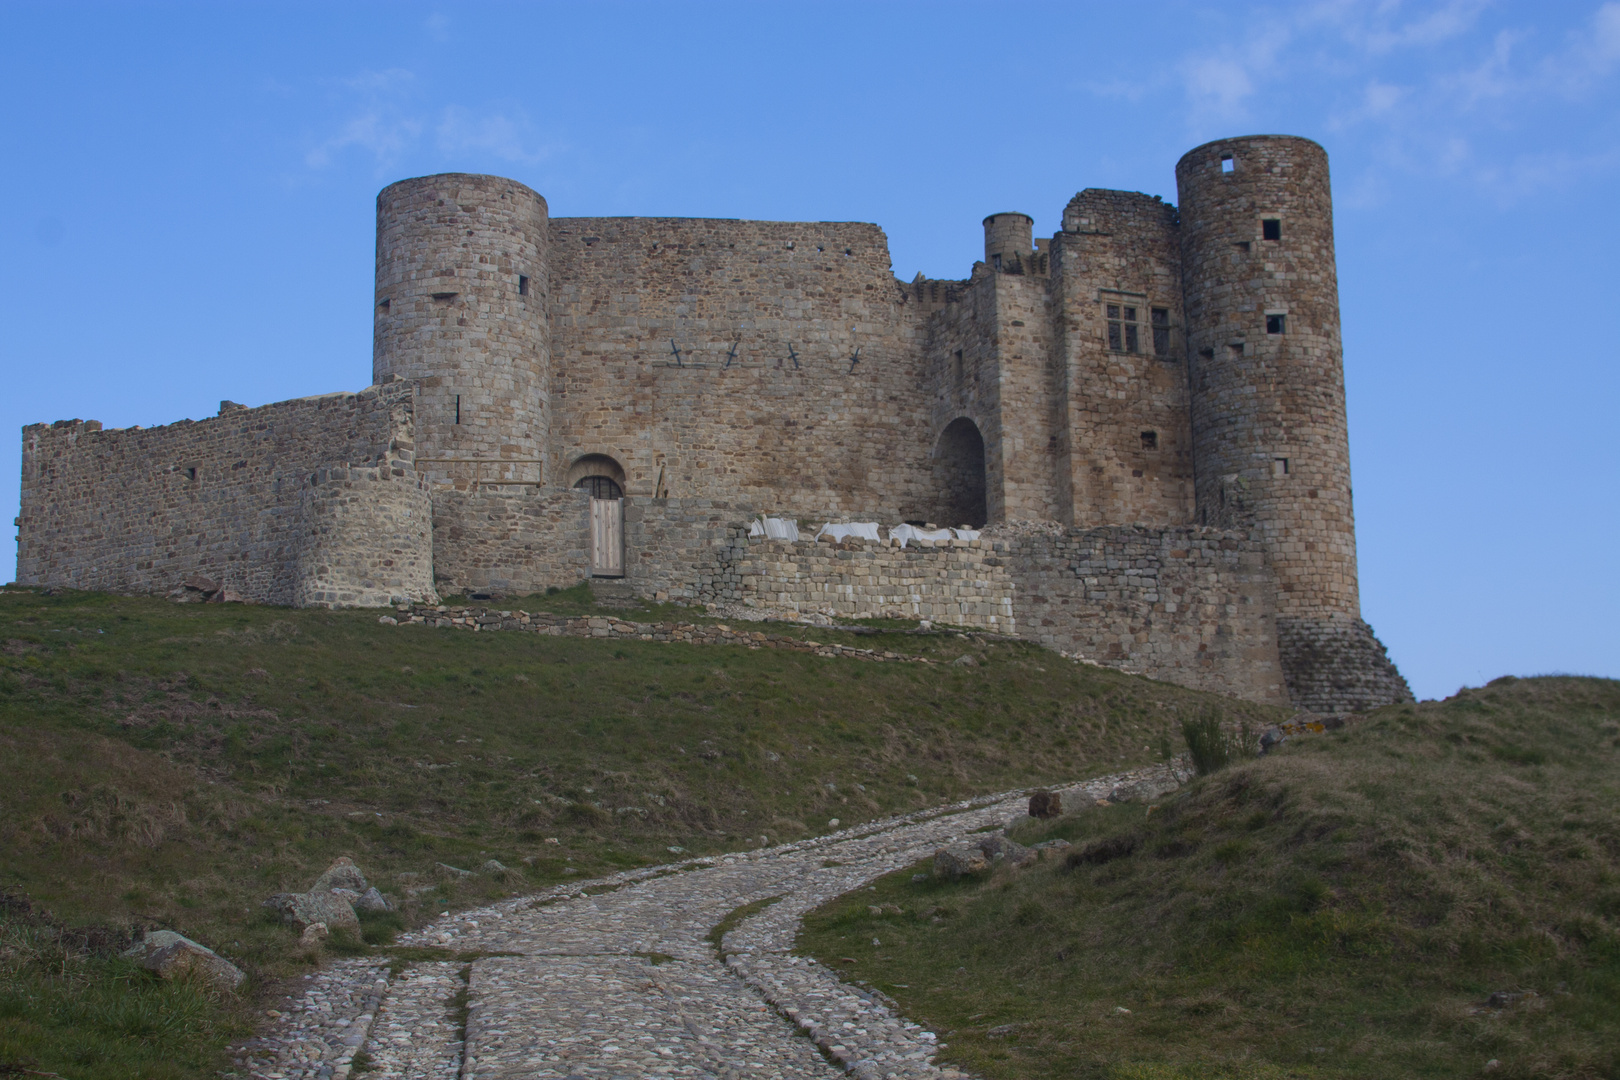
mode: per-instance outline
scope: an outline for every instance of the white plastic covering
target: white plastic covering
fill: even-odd
[[[979,530],[967,529],[955,529],[956,539],[967,540],[969,541],[978,539],[980,534]]]
[[[934,541],[949,540],[953,538],[953,530],[948,528],[931,530],[906,524],[891,527],[889,534],[891,539],[899,539],[904,547],[910,540],[927,540]]]
[[[800,536],[796,521],[792,519],[764,517],[750,523],[749,536],[764,536],[771,539],[779,539],[798,541]]]
[[[823,535],[827,535],[838,541],[850,536],[876,541],[881,540],[878,522],[849,522],[845,523],[829,523],[822,525],[815,535],[818,540]]]

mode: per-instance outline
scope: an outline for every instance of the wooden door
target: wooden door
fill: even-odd
[[[592,498],[590,511],[592,575],[596,577],[624,577],[623,556],[623,499],[600,499]]]

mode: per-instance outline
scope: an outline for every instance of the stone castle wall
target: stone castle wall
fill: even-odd
[[[867,224],[746,222],[723,220],[554,218],[549,253],[554,374],[551,445],[559,463],[601,453],[621,463],[631,496],[718,499],[826,513],[883,511],[884,517],[921,517],[933,500],[928,456],[936,433],[913,403],[925,372],[914,345],[917,319],[892,275],[887,242],[880,228]]]
[[[1027,214],[987,217],[985,256],[963,281],[894,280],[885,234],[876,225],[656,218],[552,218],[540,194],[504,178],[453,174],[400,181],[378,196],[375,387],[142,431],[75,422],[25,428],[19,581],[161,593],[200,573],[251,599],[274,603],[369,604],[467,590],[523,595],[574,584],[591,573],[589,501],[573,482],[618,483],[624,494],[625,583],[638,592],[857,615],[895,612],[1023,635],[1106,663],[1259,700],[1364,704],[1405,690],[1359,613],[1326,153],[1305,139],[1254,137],[1199,146],[1177,165],[1182,210],[1146,194],[1085,189],[1067,204],[1056,236],[1036,240]],[[991,546],[946,549],[760,544],[739,524],[759,512],[811,519],[1010,526]]]
[[[358,392],[312,397],[251,409],[224,403],[219,416],[152,429],[102,429],[98,422],[68,421],[24,428],[18,583],[165,594],[193,575],[204,575],[257,602],[291,604],[309,596],[298,588],[325,590],[351,587],[334,569],[324,575],[300,567],[301,558],[318,557],[329,567],[401,563],[399,595],[418,600],[432,596],[430,581],[403,563],[431,564],[431,549],[392,554],[401,537],[391,526],[383,539],[348,529],[349,541],[360,546],[336,564],[306,537],[311,526],[331,528],[340,518],[353,518],[356,500],[375,500],[374,525],[393,513],[423,509],[413,459],[414,386],[403,381]],[[329,486],[312,492],[312,479],[322,469],[366,471],[366,482],[353,484],[341,510],[328,498]],[[407,535],[423,523],[420,518],[399,524]],[[385,590],[353,584],[374,600]],[[330,485],[339,474],[328,471],[314,486]],[[366,581],[392,580],[368,571]]]

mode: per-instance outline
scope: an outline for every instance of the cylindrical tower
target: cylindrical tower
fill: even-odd
[[[1015,212],[1005,212],[989,215],[983,221],[985,240],[985,261],[998,270],[1011,268],[1016,263],[1020,267],[1030,259],[1033,246],[1033,219],[1027,215]]]
[[[1177,165],[1197,508],[1202,523],[1251,529],[1264,541],[1276,579],[1279,642],[1296,705],[1330,713],[1410,696],[1360,617],[1329,172],[1326,151],[1312,140],[1286,136],[1252,136],[1210,142],[1187,153]],[[1346,649],[1361,659],[1326,662],[1322,654]],[[1346,664],[1365,673],[1327,670]],[[1376,647],[1377,661],[1366,654],[1366,641]],[[1345,680],[1369,685],[1353,693]]]
[[[501,177],[451,173],[404,180],[386,187],[378,196],[374,353],[374,381],[393,375],[421,382],[416,450],[419,473],[465,487],[481,481],[551,482],[545,458],[549,421],[550,339],[546,309],[548,212],[544,198],[522,184]]]

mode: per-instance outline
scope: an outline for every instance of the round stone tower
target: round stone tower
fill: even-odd
[[[1278,583],[1277,612],[1280,649],[1295,705],[1323,712],[1341,712],[1411,697],[1360,616],[1329,173],[1326,151],[1312,140],[1285,136],[1250,136],[1210,142],[1187,153],[1177,165],[1197,508],[1202,524],[1251,529],[1263,540]]]
[[[393,376],[419,381],[421,391],[416,417],[417,470],[431,479],[470,487],[481,481],[551,482],[545,458],[549,421],[550,338],[546,311],[548,211],[544,198],[522,184],[500,177],[452,173],[409,179],[388,186],[378,196],[374,353],[374,382]]]
[[[1005,212],[989,215],[983,221],[985,240],[985,261],[998,270],[1010,269],[1016,264],[1019,268],[1030,259],[1033,246],[1033,219],[1027,215],[1016,212]]]

